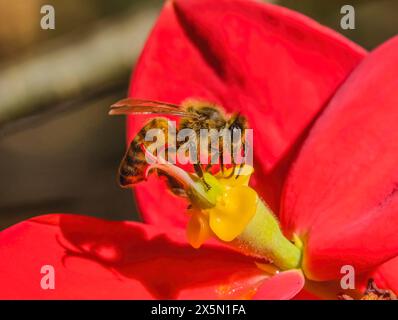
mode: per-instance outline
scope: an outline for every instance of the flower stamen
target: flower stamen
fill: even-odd
[[[382,289],[378,288],[374,280],[369,278],[368,282],[367,287],[363,295],[359,300],[398,300],[397,296],[390,290]],[[341,300],[354,300],[354,298],[347,294],[341,294],[337,297]]]

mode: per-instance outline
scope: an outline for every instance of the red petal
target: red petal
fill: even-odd
[[[318,279],[331,279],[340,276],[340,266],[347,264],[353,265],[358,273],[376,266],[398,254],[398,119],[398,76],[398,36],[385,44],[368,56],[343,85],[332,100],[324,113],[316,123],[304,145],[289,175],[283,200],[282,224],[285,231],[298,233],[307,240],[304,260],[308,276]]]
[[[308,290],[306,290],[305,288],[302,290],[296,295],[294,297],[292,300],[322,300],[322,298],[321,296],[311,292]]]
[[[304,286],[305,282],[304,276],[300,270],[290,270],[288,271],[282,272],[264,281],[264,282],[258,289],[253,299],[258,300],[287,300],[291,299],[295,296],[301,291]]]
[[[372,276],[380,288],[392,290],[396,294],[398,294],[398,256],[385,263],[376,269]]]
[[[135,71],[130,92],[132,97],[160,100],[180,104],[185,98],[199,98],[219,103],[229,112],[238,111],[247,116],[254,131],[257,189],[277,213],[281,186],[290,160],[288,154],[292,153],[305,128],[310,124],[340,84],[364,56],[365,51],[329,29],[321,26],[307,17],[281,7],[244,0],[176,0],[167,2],[151,35]],[[137,187],[137,199],[144,218],[148,222],[166,225],[182,223],[176,220],[185,205],[173,197],[164,194],[164,186],[157,182],[150,182]],[[130,140],[143,124],[143,117],[129,117],[128,136]],[[166,206],[174,216],[174,221],[162,213]],[[162,196],[162,201],[151,203],[152,199]]]
[[[265,278],[252,259],[222,247],[205,245],[199,250],[192,249],[185,241],[185,234],[178,230],[171,234],[160,233],[153,227],[131,222],[113,222],[77,215],[47,215],[22,222],[0,233],[0,267],[1,273],[0,299],[138,299],[163,298],[200,299],[237,298],[253,293],[253,289]],[[43,290],[40,285],[43,276],[40,272],[43,265],[52,265],[55,270],[55,290]]]

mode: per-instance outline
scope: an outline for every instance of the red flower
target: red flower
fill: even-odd
[[[307,279],[320,281],[330,288],[330,280],[339,279],[341,265],[353,265],[361,280],[373,276],[379,286],[398,291],[398,279],[395,274],[398,253],[398,170],[395,165],[398,159],[398,132],[394,127],[398,120],[398,96],[394,90],[397,86],[398,38],[391,40],[367,56],[365,51],[337,34],[296,13],[280,7],[241,0],[175,0],[167,3],[148,41],[135,71],[130,93],[134,97],[178,103],[187,98],[199,98],[220,104],[228,111],[239,111],[247,117],[254,132],[255,171],[252,186],[279,216],[286,237],[299,236],[304,244],[302,269]],[[245,298],[293,298],[304,285],[303,273],[296,269],[282,272],[272,277],[257,267],[252,258],[210,241],[197,250],[187,245],[182,229],[186,224],[185,213],[187,203],[166,192],[165,183],[152,177],[135,188],[137,201],[144,220],[152,226],[129,222],[108,222],[88,217],[65,215],[50,215],[27,220],[0,233],[0,268],[4,280],[0,290],[0,298]],[[40,286],[40,268],[44,265],[53,265],[56,273],[55,290],[43,290]],[[128,136],[130,141],[142,126],[146,117],[130,117],[128,121]],[[310,297],[303,291],[299,297]]]

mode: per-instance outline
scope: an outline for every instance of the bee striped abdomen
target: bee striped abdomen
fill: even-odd
[[[131,143],[120,165],[119,170],[119,184],[123,187],[129,187],[141,181],[145,180],[145,172],[148,165],[142,146],[143,145],[146,147],[154,141],[146,141],[145,138],[148,131],[152,129],[158,129],[162,130],[166,139],[167,139],[168,129],[168,124],[167,119],[163,118],[154,118],[147,123],[139,132],[135,137]]]

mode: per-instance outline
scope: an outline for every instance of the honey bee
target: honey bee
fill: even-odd
[[[190,100],[183,102],[181,106],[169,103],[148,100],[132,99],[128,98],[119,101],[112,105],[109,114],[114,115],[148,114],[178,116],[180,120],[176,129],[177,134],[181,129],[192,129],[198,137],[201,129],[229,129],[228,133],[235,129],[240,129],[240,143],[244,146],[244,138],[243,133],[247,126],[247,120],[241,115],[238,112],[228,117],[220,109],[217,105],[202,101]],[[146,160],[144,149],[148,147],[149,142],[145,140],[146,133],[152,129],[159,129],[163,132],[165,137],[168,137],[168,119],[163,117],[155,117],[145,124],[132,141],[121,162],[118,170],[119,176],[119,183],[121,187],[128,188],[145,179],[145,170],[148,164]],[[212,165],[208,164],[204,167],[197,158],[193,166],[194,170],[199,178],[203,179],[205,186],[209,187],[203,178],[204,171],[210,170]],[[171,178],[167,177],[169,186],[174,193],[183,194],[183,190],[179,188],[178,183]],[[220,170],[224,173],[223,154],[224,151],[221,146],[219,152],[212,154],[220,158]],[[232,163],[233,167],[232,173],[229,177],[233,175],[236,164]],[[181,142],[176,141],[176,147],[178,148]],[[169,141],[165,141],[166,146]]]

